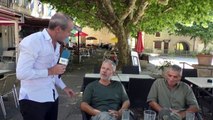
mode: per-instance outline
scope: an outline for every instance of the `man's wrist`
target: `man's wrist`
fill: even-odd
[[[53,68],[49,68],[48,71],[48,75],[54,75],[54,69]]]

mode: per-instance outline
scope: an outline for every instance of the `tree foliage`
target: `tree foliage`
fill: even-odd
[[[83,27],[88,26],[97,30],[105,26],[118,38],[119,60],[119,65],[125,65],[130,63],[130,49],[127,41],[128,37],[132,36],[136,36],[137,31],[143,31],[147,33],[153,33],[158,32],[166,28],[169,29],[175,29],[175,23],[184,21],[190,23],[193,21],[202,22],[206,22],[209,12],[212,11],[213,5],[213,0],[204,0],[206,1],[200,0],[41,0],[42,2],[46,2],[51,4],[55,9],[56,7],[58,11],[62,11],[68,14],[75,18],[76,22]]]
[[[205,23],[197,23],[195,22],[191,25],[193,26],[188,26],[183,24],[177,23],[176,26],[177,29],[175,30],[175,34],[180,35],[187,36],[191,36],[191,39],[200,38],[200,39],[204,44],[204,46],[203,51],[207,51],[207,47],[208,45],[213,43],[213,22],[209,22],[211,21],[208,22],[204,24]]]

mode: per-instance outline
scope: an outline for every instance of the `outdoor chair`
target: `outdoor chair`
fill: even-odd
[[[1,61],[7,61],[5,60],[13,61],[15,58],[15,51],[11,50],[9,51],[3,51],[3,53],[1,57]]]
[[[197,69],[185,69],[185,67],[182,71],[182,76],[181,81],[185,82],[187,84],[192,88],[195,93],[196,94],[198,94],[195,96],[199,96],[200,93],[197,92],[196,86],[192,86],[194,85],[190,82],[186,80],[185,81],[185,77],[197,77]]]
[[[129,65],[127,66],[123,66],[122,71],[123,74],[139,74],[139,67],[137,66]]]
[[[3,99],[3,97],[8,97],[7,95],[12,93],[14,100],[16,108],[17,108],[19,104],[18,103],[18,97],[16,91],[17,93],[15,86],[16,74],[9,74],[7,75],[3,78],[0,80],[0,100],[1,106],[5,120],[6,118],[6,111]]]
[[[85,77],[84,76],[83,81],[81,88],[81,92],[83,92],[88,84],[96,80],[99,80],[96,78],[89,78]]]
[[[83,79],[83,83],[81,88],[81,92],[84,92],[85,89],[88,84],[98,79],[96,78],[90,78],[84,77]],[[81,110],[82,118],[82,120],[90,120],[91,119],[91,115],[87,114],[87,113]]]
[[[100,71],[101,65],[95,65],[93,69],[93,73],[100,73]]]
[[[4,77],[0,79],[0,103],[1,107],[4,117],[5,119],[6,117],[6,112],[3,100],[2,91],[4,90],[2,90],[5,83],[5,77]]]
[[[182,71],[182,79],[181,80],[189,85],[192,84],[186,80],[185,81],[185,77],[197,77],[197,69],[185,69],[185,67]]]
[[[130,108],[142,108],[144,110],[149,108],[149,107],[146,101],[147,99],[148,94],[152,85],[155,80],[156,79],[150,79],[134,78],[130,78],[129,82],[128,93],[129,98],[130,102]]]

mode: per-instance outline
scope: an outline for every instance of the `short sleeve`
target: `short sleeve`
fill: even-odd
[[[147,102],[153,101],[157,102],[158,92],[157,79],[152,85],[147,98]]]

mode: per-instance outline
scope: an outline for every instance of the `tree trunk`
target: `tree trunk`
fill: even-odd
[[[131,63],[130,45],[129,47],[128,43],[128,39],[129,33],[123,30],[124,31],[120,30],[122,31],[117,31],[116,37],[118,38],[118,52],[119,50],[118,56],[119,62],[117,63],[119,63],[117,67],[117,69],[123,68],[121,67],[129,64]]]

